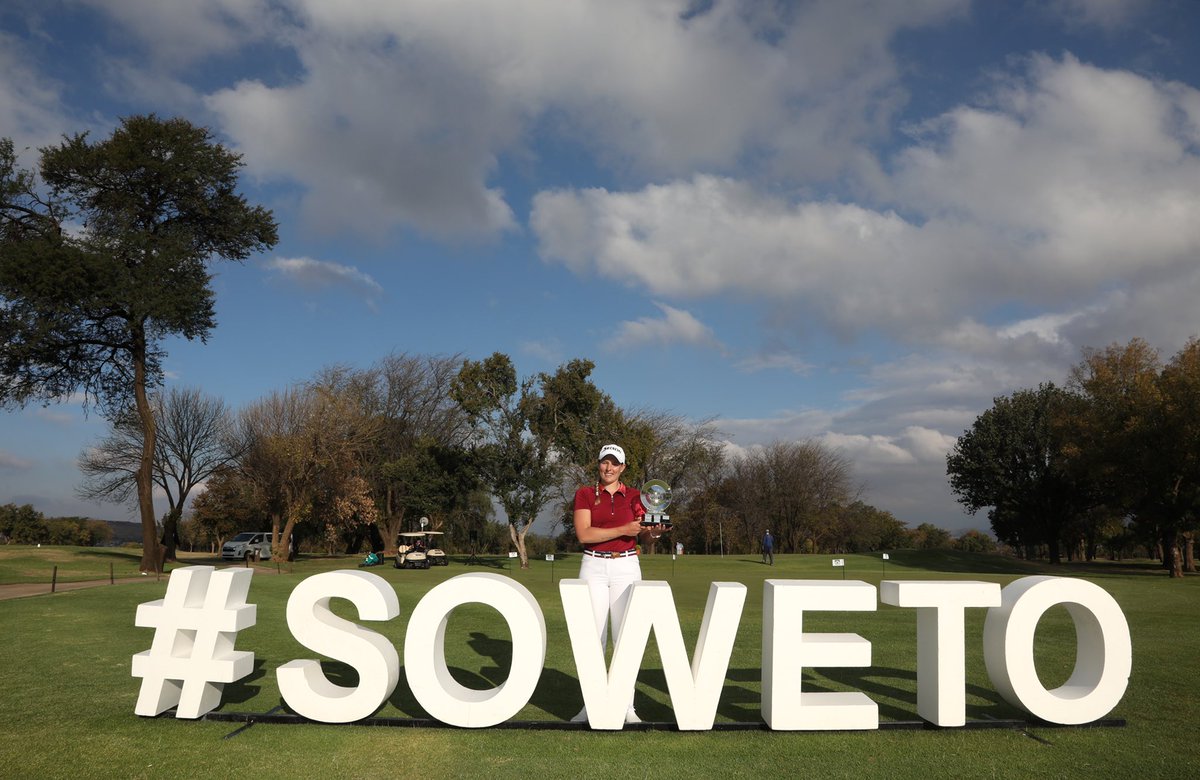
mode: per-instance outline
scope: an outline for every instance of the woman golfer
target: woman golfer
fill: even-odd
[[[584,549],[579,577],[587,582],[602,650],[607,644],[607,625],[610,614],[615,646],[616,638],[628,601],[630,585],[641,579],[637,545],[639,534],[649,539],[657,539],[663,530],[642,527],[639,520],[645,513],[638,490],[623,484],[619,479],[627,467],[624,449],[616,444],[605,444],[599,452],[596,484],[582,487],[575,493],[573,521],[576,534]],[[625,718],[625,723],[640,723],[631,700]],[[581,722],[587,719],[586,708],[571,720]]]

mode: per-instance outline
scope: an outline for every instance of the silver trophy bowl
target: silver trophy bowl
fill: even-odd
[[[642,486],[640,499],[643,506],[646,510],[641,522],[643,526],[671,526],[669,515],[664,513],[671,501],[671,488],[667,483],[661,480],[650,480]]]

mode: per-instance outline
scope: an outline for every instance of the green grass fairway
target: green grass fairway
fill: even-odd
[[[1132,679],[1124,698],[1109,717],[1127,719],[1125,728],[932,729],[842,733],[745,731],[682,733],[670,731],[611,732],[256,724],[234,735],[240,724],[134,716],[140,680],[131,676],[131,656],[150,647],[153,630],[134,627],[136,605],[162,597],[168,581],[149,577],[134,583],[0,601],[0,656],[5,682],[0,698],[0,776],[33,778],[186,777],[569,777],[574,778],[831,777],[946,778],[1023,777],[1136,778],[1190,776],[1195,765],[1200,711],[1193,678],[1200,653],[1200,577],[1171,581],[1150,563],[1046,567],[984,556],[898,551],[884,567],[878,556],[846,556],[846,579],[980,579],[1005,584],[1030,572],[1085,577],[1114,595],[1130,623],[1134,651]],[[694,649],[710,581],[742,581],[749,592],[716,721],[759,722],[763,579],[843,579],[829,556],[777,556],[773,569],[745,556],[644,557],[644,578],[670,581],[690,654]],[[429,587],[472,570],[505,573],[529,588],[542,606],[549,636],[545,668],[532,700],[513,720],[566,721],[582,706],[556,582],[578,573],[579,555],[553,562],[534,561],[529,571],[514,569],[506,558],[421,571],[399,571],[388,565],[369,569],[396,586],[402,615],[389,623],[368,625],[391,639],[401,652],[408,614]],[[805,631],[858,632],[873,643],[873,667],[866,669],[806,670],[806,690],[862,690],[878,703],[882,722],[916,720],[916,617],[913,611],[882,605],[872,613],[805,613]],[[236,648],[256,654],[253,675],[226,687],[221,712],[264,713],[281,704],[274,669],[290,660],[315,657],[289,635],[284,616],[287,596],[300,580],[319,571],[356,567],[358,557],[258,566],[248,599],[259,606],[257,625],[239,633]],[[449,663],[463,684],[489,688],[505,679],[511,648],[506,624],[491,608],[466,606],[453,612],[445,639]],[[107,580],[109,555],[133,552],[0,547],[0,582],[22,581],[24,571],[75,566]],[[967,719],[1019,717],[992,688],[982,662],[983,609],[967,611]],[[1037,636],[1038,675],[1049,688],[1065,682],[1074,661],[1074,630],[1064,607],[1055,607],[1042,619]],[[651,640],[639,678],[636,705],[646,721],[673,720],[656,646]],[[402,674],[399,685],[379,717],[425,718]],[[329,676],[347,685],[356,676],[343,665],[326,662]],[[195,556],[184,563],[217,563],[212,558]]]
[[[23,583],[46,583],[48,592],[53,577],[57,576],[57,582],[69,582],[108,579],[111,573],[114,578],[124,578],[139,575],[139,566],[141,559],[141,550],[126,548],[95,548],[52,546],[35,547],[31,546],[14,545],[0,547],[0,585]]]

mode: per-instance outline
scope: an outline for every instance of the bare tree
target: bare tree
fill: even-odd
[[[403,526],[413,489],[410,464],[429,460],[431,449],[453,450],[464,446],[470,431],[467,417],[450,396],[451,384],[461,365],[461,356],[416,356],[404,354],[389,354],[363,374],[362,386],[364,411],[377,419],[380,427],[377,444],[365,457],[365,474],[380,512],[379,525],[386,544],[392,545]],[[433,511],[434,507],[426,507],[423,512]]]
[[[668,544],[687,534],[686,519],[679,516],[689,497],[697,496],[711,486],[714,476],[723,474],[724,446],[718,439],[718,431],[713,420],[694,422],[673,413],[643,410],[626,416],[631,441],[627,451],[633,450],[633,458],[637,466],[632,479],[660,479],[671,485],[674,511],[678,519],[678,533],[665,538]],[[653,554],[656,543],[651,541],[645,551]]]
[[[178,523],[191,492],[238,453],[231,451],[231,414],[223,400],[194,388],[172,388],[151,397],[151,405],[156,423],[157,443],[154,451],[152,478],[167,496],[169,511],[164,521],[161,542],[165,547],[165,560],[175,560],[178,541]],[[80,454],[79,465],[85,480],[76,492],[85,499],[129,504],[136,507],[138,498],[136,478],[143,452],[143,432],[141,419],[134,409],[117,417],[108,434],[94,446]]]
[[[812,440],[800,442],[776,442],[760,449],[753,449],[732,464],[727,500],[741,522],[747,543],[752,550],[757,540],[769,526],[784,551],[824,550],[835,531],[837,507],[844,505],[853,497],[850,466],[846,457]]]

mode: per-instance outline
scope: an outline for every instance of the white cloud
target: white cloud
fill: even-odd
[[[27,471],[33,467],[33,462],[25,458],[20,457],[11,453],[0,450],[0,469],[16,471]]]
[[[816,437],[828,431],[833,423],[834,413],[828,410],[812,409],[784,410],[772,415],[759,418],[723,418],[718,421],[717,427],[730,438],[730,443],[740,449],[756,445],[765,445],[778,440],[802,440]]]
[[[486,179],[496,165],[495,150],[515,141],[514,116],[509,108],[498,104],[482,84],[466,81],[450,85],[404,72],[404,66],[369,48],[341,47],[322,42],[305,49],[303,55],[311,77],[299,84],[273,88],[252,80],[209,96],[207,103],[245,155],[248,172],[267,178],[297,182],[305,188],[300,205],[306,226],[320,232],[350,231],[381,238],[400,226],[441,237],[489,238],[515,227],[513,215],[499,190],[487,186]]]
[[[1149,5],[1148,0],[1049,0],[1048,9],[1062,18],[1069,28],[1095,27],[1112,32],[1119,31],[1143,9]]]
[[[814,369],[814,365],[796,355],[783,352],[770,352],[752,355],[738,360],[735,365],[739,370],[751,373],[762,371],[783,370],[799,375],[809,375]]]
[[[30,63],[32,57],[24,42],[0,29],[0,71],[4,76],[0,81],[0,137],[10,138],[25,167],[33,168],[37,161],[21,152],[27,147],[32,151],[59,140],[59,135],[69,127],[68,113],[62,101],[62,85],[36,70]]]
[[[290,282],[308,290],[322,290],[332,288],[341,288],[366,301],[369,305],[374,306],[383,293],[383,288],[369,275],[352,266],[325,261],[320,261],[305,257],[293,258],[276,257],[264,264],[268,269]]]
[[[200,123],[195,117],[203,116],[205,108],[203,95],[190,85],[168,71],[144,67],[145,63],[121,59],[110,59],[102,62],[100,74],[104,90],[109,94],[123,101],[132,101],[139,105],[153,105],[162,113],[193,117],[193,121]]]
[[[697,166],[727,171],[751,158],[772,176],[823,181],[865,164],[861,144],[881,135],[904,98],[890,44],[900,30],[939,24],[966,12],[967,0],[863,0],[775,6],[719,2],[705,8],[688,0],[561,2],[542,0],[428,2],[290,0],[276,19],[272,42],[289,48],[301,62],[297,78],[280,83],[250,79],[211,94],[206,103],[245,155],[250,173],[302,185],[305,222],[317,230],[341,230],[380,235],[399,227],[443,238],[490,239],[517,226],[504,192],[489,183],[505,156],[519,166],[538,166],[535,136],[561,137],[625,177],[680,174]],[[198,3],[199,41],[216,51],[260,31],[248,23],[252,0]],[[137,28],[177,28],[157,16],[133,22],[126,14],[120,20]],[[209,29],[211,20],[231,16],[225,28]]]
[[[176,66],[188,64],[195,60],[225,53],[265,35],[284,20],[277,5],[269,0],[190,0],[171,2],[159,0],[76,0],[107,15],[138,39],[149,54],[161,64]]]
[[[1200,156],[1197,151],[1200,92],[1180,84],[1157,82],[1128,72],[1101,70],[1068,57],[1058,61],[1039,56],[1030,61],[1027,75],[1002,82],[980,106],[956,108],[926,126],[928,133],[898,158],[894,195],[936,219],[987,226],[987,238],[1005,241],[1039,283],[1034,287],[1044,295],[1057,295],[1108,280],[1134,281],[1192,266],[1192,254],[1200,243],[1200,223],[1193,218],[1200,206]]]
[[[557,339],[523,341],[520,345],[520,350],[524,354],[550,364],[557,364],[563,361],[563,346]]]
[[[852,458],[858,464],[882,463],[887,464],[907,464],[916,462],[914,456],[889,437],[881,435],[868,436],[843,434],[835,432],[826,432],[819,440],[831,448],[842,451]]]
[[[649,344],[663,345],[678,343],[700,346],[721,348],[711,329],[688,312],[655,301],[656,306],[662,311],[664,316],[660,318],[647,317],[621,323],[613,341],[613,348],[626,348]]]
[[[975,106],[960,106],[920,129],[912,144],[897,156],[892,176],[878,194],[904,207],[905,213],[848,203],[800,200],[762,191],[747,181],[702,174],[629,192],[593,189],[544,191],[535,198],[531,219],[542,256],[582,274],[595,273],[648,288],[654,295],[688,297],[738,294],[793,310],[840,332],[885,331],[896,339],[935,344],[981,340],[1010,352],[1076,353],[1080,344],[1065,341],[1072,332],[1103,332],[1106,317],[1166,321],[1147,290],[1166,291],[1182,282],[1190,292],[1200,283],[1195,265],[1200,243],[1200,90],[1088,66],[1068,56],[1061,61],[1033,57],[1024,76],[1003,80]],[[1186,306],[1173,313],[1173,332],[1200,330],[1200,310]],[[1003,318],[1009,309],[1038,312],[998,328],[978,323]]]
[[[862,433],[847,431],[859,421],[859,410],[851,409],[837,413],[812,410],[797,415],[783,415],[757,420],[719,420],[718,424],[722,431],[733,431],[735,440],[726,444],[727,455],[736,456],[775,441],[814,440],[846,456],[851,464],[852,478],[861,491],[860,499],[892,512],[912,528],[926,521],[949,529],[985,528],[987,520],[966,515],[954,498],[945,475],[945,455],[953,446],[956,437],[935,428],[909,424],[890,433]],[[874,423],[879,429],[887,430],[892,420]],[[927,417],[936,417],[936,412],[928,410]],[[974,419],[972,413],[963,419]]]
[[[76,421],[77,416],[69,413],[59,411],[55,411],[48,407],[40,407],[32,412],[39,419],[59,425],[70,425]]]

